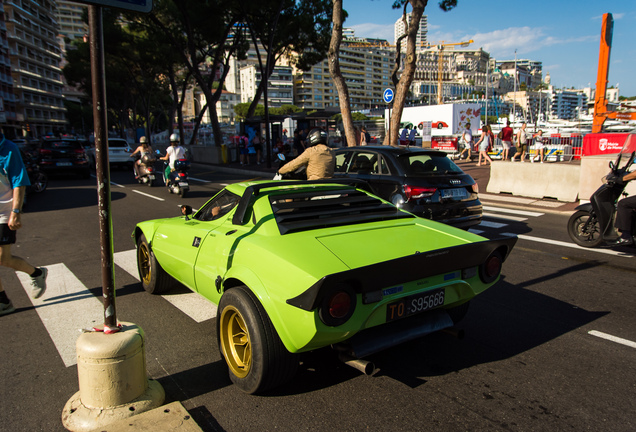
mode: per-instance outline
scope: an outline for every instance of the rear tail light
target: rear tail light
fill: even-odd
[[[39,151],[41,156],[42,155],[48,155],[52,154],[52,151],[47,149],[41,149]]]
[[[479,188],[477,183],[476,183],[472,185],[472,191],[473,193],[477,193],[478,195],[479,191]]]
[[[480,276],[481,280],[485,283],[491,283],[495,281],[499,275],[501,271],[502,265],[502,256],[499,251],[495,251],[490,255],[488,257],[484,263],[480,265]]]
[[[354,314],[356,303],[356,295],[353,289],[347,285],[342,284],[336,286],[324,295],[319,311],[319,315],[322,321],[325,325],[335,327],[343,324]]]
[[[411,199],[417,199],[429,197],[433,195],[438,190],[435,188],[418,187],[414,186],[404,185],[403,188],[406,199],[407,202]]]
[[[178,173],[178,176],[183,178],[187,176],[186,175],[185,173]]]

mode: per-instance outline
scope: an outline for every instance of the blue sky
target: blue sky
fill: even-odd
[[[473,39],[472,49],[482,48],[498,60],[515,59],[515,49],[519,59],[525,58],[542,62],[544,76],[549,71],[552,84],[558,87],[569,87],[581,88],[596,84],[602,15],[610,12],[614,19],[614,27],[608,84],[620,87],[620,96],[636,96],[636,0],[593,1],[589,0],[532,0],[528,1],[508,0],[458,0],[458,6],[449,12],[443,12],[438,5],[438,0],[430,0],[424,12],[428,17],[428,42],[458,42]],[[355,29],[356,36],[383,38],[394,44],[393,25],[401,15],[401,10],[391,9],[393,0],[343,0],[343,7],[349,14],[344,26]]]

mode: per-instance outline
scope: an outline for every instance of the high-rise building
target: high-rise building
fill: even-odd
[[[420,21],[420,25],[416,35],[416,50],[423,49],[427,46],[427,16],[423,15]],[[406,33],[406,26],[401,16],[394,24],[394,43],[397,44],[399,37]],[[406,39],[403,39],[401,46],[401,51],[406,51]],[[406,13],[406,22],[410,23],[411,13]]]
[[[57,0],[57,13],[56,15],[59,28],[59,34],[67,38],[71,41],[75,39],[80,39],[88,34],[88,24],[83,21],[82,15],[87,8],[86,6],[71,1]]]
[[[4,133],[11,138],[22,135],[20,126],[17,122],[16,109],[16,99],[13,90],[13,81],[11,71],[11,63],[9,55],[9,48],[3,3],[0,1],[0,123],[4,129]]]
[[[5,0],[4,5],[7,34],[16,102],[16,122],[23,124],[23,136],[40,137],[48,133],[62,131],[66,124],[66,112],[63,102],[62,89],[63,85],[60,64],[62,59],[61,50],[57,40],[58,28],[56,18],[56,2],[52,0]]]

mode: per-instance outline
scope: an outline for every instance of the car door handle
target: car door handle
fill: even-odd
[[[231,235],[237,232],[237,230],[235,229],[233,230],[231,230],[226,233],[226,237],[227,236]]]

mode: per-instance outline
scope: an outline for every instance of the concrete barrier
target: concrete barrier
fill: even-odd
[[[579,182],[579,200],[587,202],[589,198],[603,182],[603,177],[610,173],[609,162],[616,160],[618,154],[607,154],[603,155],[585,156],[581,158],[581,170]],[[630,196],[636,194],[636,182],[631,181],[627,186],[625,190]],[[624,154],[620,165],[623,166],[630,155]]]
[[[223,163],[222,159],[221,146],[186,146],[192,157],[192,161],[195,162],[213,164],[219,164]]]
[[[541,163],[497,161],[491,165],[490,179],[486,191],[490,193],[509,193],[513,195],[535,198],[553,198],[565,202],[574,202],[578,200],[581,166],[577,165],[550,163]]]

